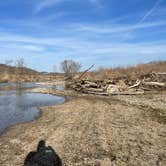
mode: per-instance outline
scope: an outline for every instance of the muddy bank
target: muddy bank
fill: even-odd
[[[160,123],[149,116],[143,116],[145,110],[135,104],[128,102],[129,100],[132,101],[132,98],[125,101],[121,98],[106,98],[90,97],[84,96],[86,97],[79,97],[70,99],[69,101],[61,105],[45,107],[41,107],[42,115],[38,120],[32,122],[11,127],[7,133],[3,134],[0,138],[0,165],[13,165],[21,166],[28,152],[36,149],[36,146],[39,140],[45,139],[47,144],[52,146],[60,156],[63,162],[63,165],[70,166],[84,166],[100,165],[104,166],[117,165],[133,165],[137,166],[139,165],[143,166],[147,165],[154,166],[159,165],[163,166],[166,165],[166,124],[161,122]],[[144,96],[144,101],[150,100],[148,96]],[[159,102],[165,102],[165,100],[161,100]],[[148,107],[145,102],[144,107]],[[155,99],[155,95],[151,97]],[[166,94],[163,94],[166,98]],[[152,102],[158,102],[157,100]]]

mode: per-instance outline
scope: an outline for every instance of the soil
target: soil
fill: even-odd
[[[166,166],[166,125],[165,121],[166,111],[166,93],[160,94],[153,94],[137,96],[127,96],[101,97],[91,96],[73,97],[68,101],[62,105],[50,106],[41,108],[41,116],[35,121],[10,127],[0,138],[0,165],[5,166],[19,166],[23,165],[24,159],[29,152],[35,150],[38,143],[41,139],[45,140],[47,145],[49,145],[53,147],[62,160],[64,166]]]

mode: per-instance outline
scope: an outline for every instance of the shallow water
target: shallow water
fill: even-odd
[[[38,85],[32,82],[29,82],[25,83],[21,83],[21,87],[23,88],[27,88],[38,87]],[[3,86],[1,87],[6,86],[13,87],[17,87],[17,84],[15,83],[0,83],[0,87]]]
[[[34,93],[27,93],[23,91],[0,91],[0,133],[1,133],[8,127],[14,124],[31,121],[38,117],[39,115],[39,109],[37,109],[37,107],[44,106],[59,104],[64,102],[66,98],[62,97],[54,96],[46,94]]]
[[[64,90],[64,86],[62,85],[58,85],[54,86],[45,84],[47,85],[37,84],[34,82],[24,82],[26,83],[21,83],[21,88],[33,88],[37,87],[46,88],[51,88],[60,90]],[[17,87],[17,84],[15,83],[0,83],[0,87],[8,86],[9,87]]]

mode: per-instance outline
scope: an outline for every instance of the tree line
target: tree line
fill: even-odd
[[[73,60],[65,60],[61,62],[60,65],[60,71],[64,73],[66,77],[71,78],[78,72],[79,72],[82,66],[81,63]],[[25,67],[26,69],[26,64],[24,59],[22,58],[20,58],[15,62],[14,67],[16,68],[15,70],[15,74],[21,75],[22,73],[23,75],[23,71]],[[14,62],[12,60],[8,60],[6,61],[5,62],[6,65],[10,65]],[[53,67],[53,72],[56,72],[57,68],[55,64]]]

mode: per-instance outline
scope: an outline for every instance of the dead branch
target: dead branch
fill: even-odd
[[[155,73],[153,74],[160,75],[166,75],[166,72],[162,72],[164,73]]]
[[[78,79],[81,79],[88,71],[94,67],[94,63],[93,65],[89,67],[89,68],[84,71]]]
[[[88,81],[85,81],[85,85],[83,86],[88,87],[94,87],[95,88],[99,86],[96,84],[96,83]]]
[[[105,91],[101,88],[84,88],[84,93],[86,91],[97,92],[101,92]]]
[[[87,94],[100,95],[104,96],[108,96],[108,93],[104,92],[98,92],[86,91]]]
[[[137,80],[137,83],[133,85],[128,87],[128,89],[134,88],[139,86],[141,82],[140,80]]]
[[[123,92],[115,92],[108,94],[111,95],[139,95],[144,94],[144,91],[140,91],[132,92],[125,91]]]

